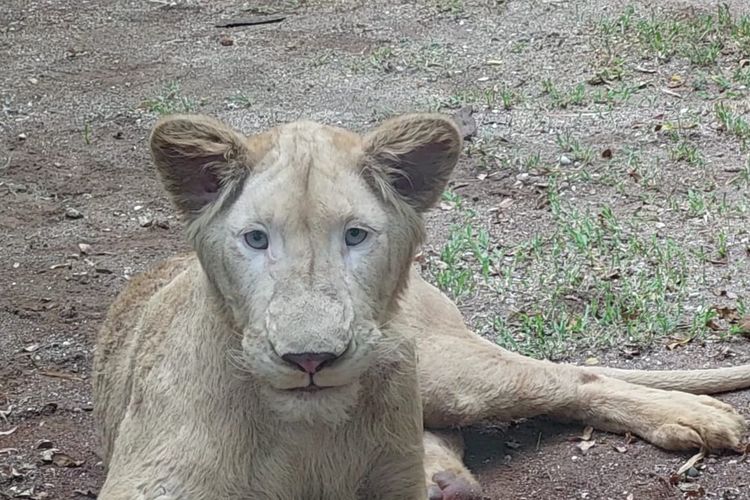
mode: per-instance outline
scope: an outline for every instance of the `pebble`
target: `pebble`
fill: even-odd
[[[38,79],[33,77],[32,77],[28,79],[29,83],[32,83],[30,84],[34,85],[38,84]]]
[[[561,155],[559,159],[559,163],[562,165],[570,165],[572,162],[572,160],[566,156],[565,155]]]
[[[701,474],[700,473],[695,467],[691,467],[687,470],[686,475],[689,477],[693,477],[691,478],[697,477]]]
[[[83,214],[78,210],[74,208],[70,207],[66,209],[65,213],[65,217],[69,219],[79,219],[83,218]]]
[[[19,141],[25,141],[27,139],[27,135],[24,133],[19,133],[17,137]]]
[[[153,223],[153,218],[149,215],[142,215],[138,217],[138,222],[141,227],[148,227],[152,225]]]

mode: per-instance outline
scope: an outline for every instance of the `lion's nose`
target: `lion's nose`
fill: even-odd
[[[299,369],[310,374],[314,374],[329,364],[334,360],[338,358],[338,356],[332,353],[325,352],[321,353],[298,353],[286,354],[280,357],[288,363],[294,365]]]

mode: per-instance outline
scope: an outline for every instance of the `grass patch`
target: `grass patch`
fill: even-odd
[[[708,333],[714,311],[704,305],[692,310],[684,309],[691,286],[691,267],[700,256],[691,251],[680,241],[653,233],[636,220],[619,218],[609,204],[601,204],[593,210],[582,210],[563,200],[553,176],[548,189],[548,200],[554,227],[548,237],[536,237],[510,248],[496,248],[476,215],[459,196],[447,192],[443,201],[453,205],[459,222],[452,226],[447,242],[429,266],[439,287],[455,298],[465,297],[473,292],[494,293],[500,305],[509,297],[515,297],[513,310],[487,319],[483,326],[485,334],[493,335],[498,345],[538,358],[560,359],[582,350],[612,347],[625,342],[635,345],[649,345],[666,337],[691,338],[702,337]],[[696,214],[706,211],[707,201],[696,191],[689,195],[690,211]],[[727,235],[719,232],[713,251],[720,259],[728,254]]]
[[[747,149],[748,143],[750,140],[750,124],[744,116],[728,105],[723,102],[718,102],[715,107],[715,115],[722,127],[724,131],[737,138],[740,142],[743,149]]]
[[[158,115],[163,115],[177,113],[188,113],[195,112],[198,107],[198,103],[195,99],[182,95],[179,82],[173,81],[166,84],[159,95],[153,98],[144,100],[141,104],[141,108]]]
[[[723,51],[727,50],[741,53],[747,55],[750,48],[750,17],[744,16],[735,19],[726,5],[722,3],[714,13],[687,16],[647,14],[638,13],[634,7],[629,7],[617,17],[604,19],[597,24],[599,37],[608,54],[614,54],[618,47],[635,39],[643,55],[654,58],[661,62],[668,61],[676,56],[688,60],[692,65],[700,67],[712,67],[716,65]]]

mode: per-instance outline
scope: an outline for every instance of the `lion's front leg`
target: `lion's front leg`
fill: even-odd
[[[739,449],[743,434],[747,428],[747,421],[730,406],[712,397],[681,392],[654,389],[600,376],[581,375],[578,390],[578,404],[569,411],[559,412],[559,416],[583,421],[600,429],[618,433],[630,432],[665,449],[676,450],[703,448],[710,450],[727,449]]]
[[[688,449],[702,447],[711,449],[738,448],[746,426],[746,420],[729,406],[713,398],[674,391],[653,389],[594,374],[582,368],[531,359],[507,351],[467,331],[447,334],[433,333],[419,339],[420,380],[426,428],[442,428],[545,415],[584,422],[603,430],[619,433],[630,432],[665,449]]]
[[[481,488],[479,484],[463,462],[464,445],[462,436],[459,431],[425,431],[424,436],[425,460],[424,464],[429,500],[479,500],[483,498]]]

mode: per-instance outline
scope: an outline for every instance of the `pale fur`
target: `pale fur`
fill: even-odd
[[[504,350],[469,331],[453,302],[421,278],[410,262],[423,233],[420,214],[438,198],[460,152],[460,137],[447,119],[433,115],[410,115],[387,122],[366,137],[308,122],[290,124],[247,139],[206,117],[175,117],[159,122],[151,139],[155,161],[167,189],[187,219],[189,237],[197,253],[169,259],[131,282],[114,303],[98,339],[95,361],[95,413],[108,474],[99,499],[213,498],[232,499],[425,499],[435,473],[446,471],[476,484],[462,462],[462,443],[449,429],[542,414],[578,420],[612,432],[631,432],[665,449],[738,448],[746,423],[730,406],[708,397],[673,390],[708,393],[750,387],[750,366],[690,372],[635,372],[585,368],[533,360]],[[284,390],[305,385],[308,376],[280,362],[279,352],[333,351],[344,354],[340,361],[315,375],[316,384],[335,387],[319,393],[290,393]],[[370,248],[343,250],[329,239],[340,228],[330,221],[358,221],[377,232]],[[286,242],[263,257],[241,246],[236,237],[258,220],[266,221],[272,238]],[[180,170],[198,165],[220,183],[220,192],[201,191],[203,184],[184,181]],[[439,435],[426,432],[422,443],[423,424],[427,429],[447,429]],[[675,390],[650,388],[626,380]]]

